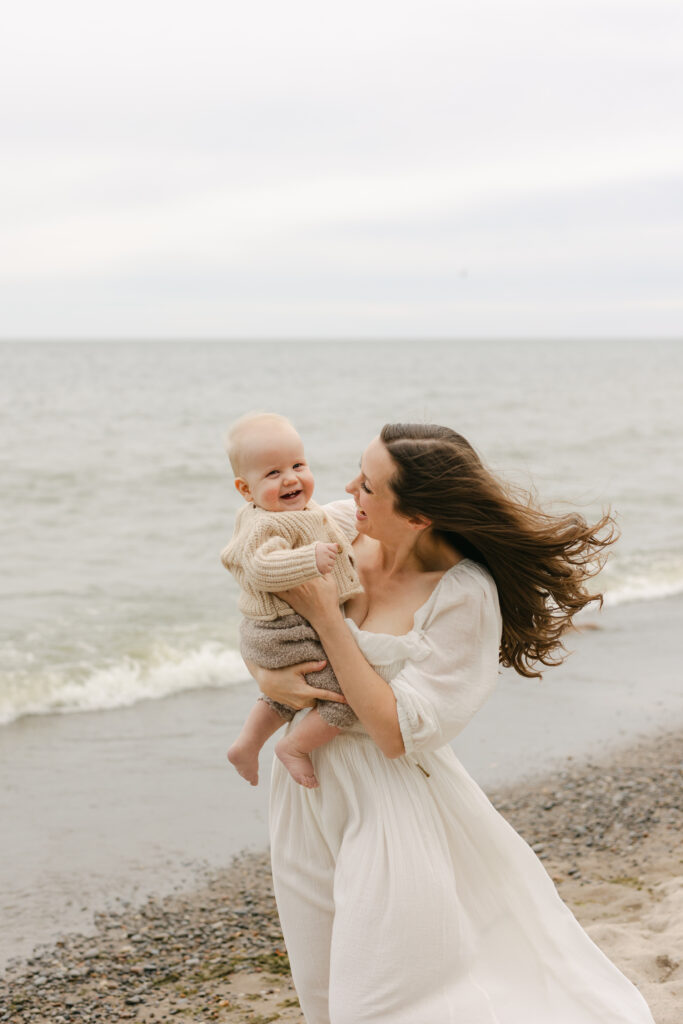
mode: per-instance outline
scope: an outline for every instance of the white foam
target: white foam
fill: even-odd
[[[675,558],[653,562],[645,569],[636,566],[630,570],[626,569],[610,574],[606,573],[603,578],[605,589],[605,606],[614,606],[635,602],[642,602],[671,597],[683,593],[683,564],[680,559]]]
[[[683,593],[683,581],[659,582],[646,579],[635,579],[630,583],[626,583],[605,593],[605,604],[611,606],[640,601],[647,601],[671,597]]]
[[[179,692],[206,687],[218,688],[232,686],[249,678],[239,652],[215,642],[206,642],[196,650],[181,652],[168,647],[157,649],[145,662],[129,656],[112,665],[96,669],[79,681],[62,672],[47,672],[31,679],[24,678],[22,685],[7,689],[0,698],[0,724],[6,724],[25,715],[48,713],[63,713],[111,709],[129,706],[143,700],[158,699]]]

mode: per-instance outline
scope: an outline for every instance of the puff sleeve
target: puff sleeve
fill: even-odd
[[[495,585],[489,573],[471,562],[467,567],[457,566],[443,579],[419,629],[422,650],[418,658],[409,659],[390,683],[397,702],[398,718],[406,753],[413,756],[422,751],[433,751],[445,745],[459,733],[491,694],[497,680],[501,631],[501,618]]]

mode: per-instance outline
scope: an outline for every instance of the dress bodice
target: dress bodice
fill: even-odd
[[[463,559],[444,573],[430,596],[415,613],[412,630],[402,635],[370,632],[359,627],[350,619],[345,620],[361,651],[377,673],[389,683],[396,697],[398,716],[406,753],[413,754],[418,750],[437,749],[447,743],[460,731],[490,694],[497,680],[501,622],[495,583],[486,569],[469,559]],[[356,722],[351,731],[364,732],[363,726]]]
[[[398,635],[364,630],[348,617],[345,620],[362,652],[375,671],[389,682],[404,666],[407,661],[420,661],[429,654],[429,646],[425,636],[425,625],[434,607],[438,606],[449,583],[459,575],[469,566],[477,571],[476,564],[468,559],[463,559],[443,574],[429,597],[415,612],[413,627],[408,633]]]
[[[423,635],[413,628],[410,632],[402,635],[396,635],[367,631],[357,626],[352,619],[346,618],[346,623],[351,631],[358,646],[367,660],[378,674],[389,683],[404,666],[408,660],[418,661],[425,657],[428,652]]]

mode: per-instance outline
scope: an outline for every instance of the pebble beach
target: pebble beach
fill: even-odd
[[[37,948],[29,959],[11,961],[0,984],[0,1021],[21,1024],[68,1024],[130,1020],[150,1024],[167,1020],[253,1024],[302,1022],[274,903],[267,851],[242,855],[224,869],[207,871],[194,889],[95,915],[95,934],[65,934],[54,944]],[[496,807],[525,838],[544,863],[564,899],[593,939],[642,991],[658,1024],[679,1024],[683,993],[683,852],[680,841],[682,825],[683,732],[675,731],[625,746],[603,758],[575,762],[570,757],[551,774],[487,793]]]

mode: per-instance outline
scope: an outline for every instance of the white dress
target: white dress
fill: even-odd
[[[406,755],[388,760],[358,724],[313,753],[319,788],[311,791],[296,784],[276,759],[271,786],[271,846],[275,892],[295,985],[308,1024],[655,1024],[643,997],[587,936],[558,895],[540,860],[494,808],[459,762],[448,744],[483,703],[496,683],[501,622],[496,589],[489,573],[468,559],[446,572],[428,601],[416,612],[413,630],[404,636],[368,633],[346,620],[366,658],[395,692]]]

